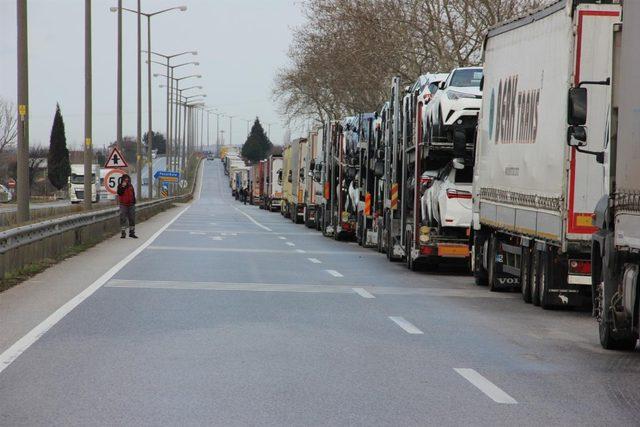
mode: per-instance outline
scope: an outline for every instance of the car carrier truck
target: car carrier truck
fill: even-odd
[[[602,198],[595,211],[595,223],[599,230],[592,236],[592,275],[593,313],[598,322],[601,346],[608,349],[634,349],[638,338],[640,325],[640,292],[638,279],[640,268],[640,167],[640,67],[640,58],[637,51],[640,46],[640,2],[629,0],[623,3],[622,25],[616,25],[612,31],[614,51],[613,58],[611,126],[612,131],[609,168],[608,194]],[[577,97],[589,101],[583,105],[588,117],[595,111],[599,112],[603,105],[592,102],[591,93],[593,87],[587,86],[581,90],[588,93]],[[586,148],[576,147],[585,150],[598,152],[601,148],[596,143],[591,147],[590,129],[587,128]]]
[[[303,191],[304,214],[303,216],[305,225],[310,228],[317,228],[318,213],[320,208],[320,199],[322,195],[321,170],[322,154],[324,131],[324,127],[320,126],[315,129],[310,131],[305,145],[304,162],[305,177]]]
[[[597,203],[609,190],[608,161],[610,125],[612,26],[620,20],[621,6],[610,2],[558,1],[527,16],[490,29],[484,43],[483,101],[479,123],[473,189],[473,225],[474,229],[473,268],[477,284],[488,284],[491,290],[507,287],[521,287],[524,300],[546,308],[553,306],[578,306],[591,304],[591,235],[596,229],[593,224],[593,213]],[[576,88],[587,88],[590,109],[585,118],[576,102]],[[576,139],[587,141],[590,151],[603,154],[596,156],[570,142]]]

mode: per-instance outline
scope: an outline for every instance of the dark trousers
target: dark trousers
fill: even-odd
[[[135,230],[135,205],[125,206],[127,205],[119,205],[119,215],[121,230],[125,230],[127,227],[127,222],[129,227],[129,231],[132,232]]]

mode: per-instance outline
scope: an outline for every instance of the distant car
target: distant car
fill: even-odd
[[[466,228],[470,227],[472,215],[472,191],[473,165],[451,162],[442,168],[422,197],[423,216],[427,221],[429,226],[437,227],[459,227]]]
[[[12,194],[7,187],[1,184],[0,185],[0,203],[4,203],[9,202],[12,200]]]
[[[480,85],[483,75],[483,69],[479,67],[455,68],[449,75],[447,79],[439,84],[439,90],[432,97],[425,110],[426,137],[431,144],[446,143],[452,143],[455,136],[455,131],[459,130],[468,138],[474,131],[482,101],[482,93],[480,89]]]
[[[207,160],[209,161],[213,161],[215,158],[213,154],[209,154],[208,156],[207,154]]]
[[[152,159],[156,159],[157,157],[158,151],[157,149],[153,149],[152,152]]]

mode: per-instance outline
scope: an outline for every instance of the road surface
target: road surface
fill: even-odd
[[[455,272],[415,273],[371,250],[365,250],[352,243],[337,242],[275,214],[237,203],[230,196],[220,161],[204,162],[204,184],[198,201],[165,214],[165,224],[135,250],[128,247],[134,241],[113,239],[102,244],[127,248],[120,262],[107,257],[109,270],[84,293],[0,355],[0,425],[365,425],[489,425],[637,425],[640,418],[640,354],[604,351],[598,345],[596,324],[587,313],[545,311],[523,303],[518,293],[491,293],[474,285],[470,277]],[[81,260],[62,271],[57,281],[82,280]],[[97,260],[87,259],[86,269],[95,268]]]

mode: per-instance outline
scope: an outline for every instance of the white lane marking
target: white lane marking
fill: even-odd
[[[423,332],[411,323],[402,317],[394,316],[389,316],[390,321],[391,320],[399,326],[408,333],[411,334],[423,334]]]
[[[219,236],[210,236],[210,239],[216,241],[222,241],[223,239],[223,237]]]
[[[296,252],[299,253],[306,253],[306,251],[301,249],[296,249]]]
[[[320,264],[321,262],[321,261],[315,258],[306,258],[311,262],[316,264]]]
[[[372,299],[376,297],[364,289],[362,288],[353,288],[353,291],[362,297],[368,299]]]
[[[285,243],[289,246],[295,246],[295,244],[291,242],[287,242]]]
[[[336,277],[345,277],[342,274],[335,270],[324,270],[333,276]]]
[[[183,214],[188,210],[191,205],[189,205],[163,226],[146,241],[126,257],[111,268],[85,289],[63,305],[38,325],[17,341],[0,355],[0,374],[15,360],[41,337],[80,304],[94,293],[146,248],[172,224]]]
[[[234,206],[232,206],[233,208],[242,214],[246,217],[256,225],[263,229],[267,231],[271,231],[273,230],[265,226],[257,221],[252,217],[248,214],[242,210]]]
[[[286,240],[286,237],[282,236],[278,236],[278,238],[282,240]]]
[[[510,396],[505,392],[483,376],[473,369],[467,368],[453,368],[457,373],[467,380],[486,395],[497,403],[506,404],[517,404],[517,401]]]
[[[202,232],[191,232],[188,234],[195,235],[206,235],[206,233]]]

